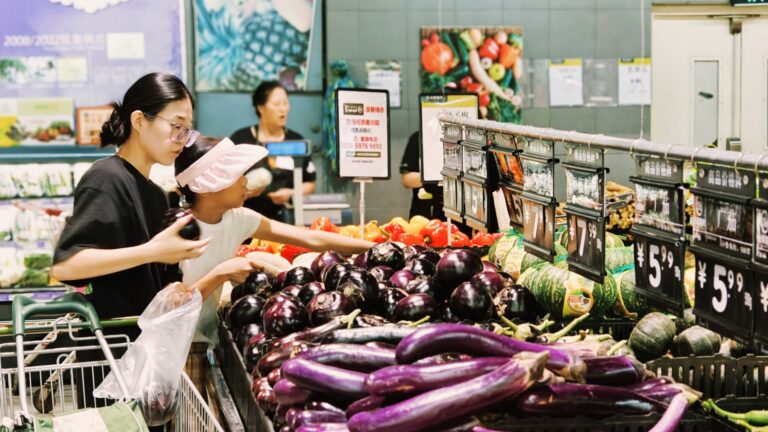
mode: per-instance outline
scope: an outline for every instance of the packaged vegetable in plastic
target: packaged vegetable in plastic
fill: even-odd
[[[169,285],[158,293],[140,317],[137,323],[142,331],[140,335],[118,362],[118,366],[128,386],[128,398],[137,400],[148,426],[162,425],[175,416],[177,408],[177,391],[181,375],[195,331],[202,304],[202,298],[199,291],[188,292],[182,284],[176,283]],[[94,392],[94,397],[101,398],[122,399],[124,396],[112,371]]]

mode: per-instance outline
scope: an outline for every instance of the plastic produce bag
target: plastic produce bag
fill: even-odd
[[[140,335],[117,363],[128,387],[128,399],[137,400],[148,425],[153,426],[164,424],[175,415],[177,408],[177,391],[201,310],[202,298],[199,291],[187,292],[177,283],[170,285],[159,292],[139,318],[138,324],[142,331]],[[112,371],[93,393],[96,398],[123,399],[123,394]]]

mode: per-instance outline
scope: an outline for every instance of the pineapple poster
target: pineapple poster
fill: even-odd
[[[523,74],[523,46],[522,29],[518,27],[474,27],[468,28],[422,27],[420,33],[420,67],[421,89],[423,93],[438,93],[446,89],[460,90],[479,94],[480,113],[482,118],[511,123],[521,123],[521,94]]]
[[[250,92],[263,80],[278,80],[289,90],[304,90],[306,85],[311,33],[315,14],[316,0],[195,0],[196,52],[196,91],[217,91]]]

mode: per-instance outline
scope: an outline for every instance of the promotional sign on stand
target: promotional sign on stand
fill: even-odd
[[[390,157],[389,94],[387,90],[360,89],[340,88],[336,89],[337,147],[339,174],[340,178],[351,178],[360,185],[360,226],[362,237],[365,221],[365,184],[374,179],[390,179]]]
[[[496,229],[495,211],[492,201],[492,193],[495,189],[498,180],[494,164],[489,161],[490,154],[488,151],[489,147],[488,134],[485,130],[467,127],[465,131],[464,140],[461,141],[462,163],[461,178],[463,193],[463,217],[466,224],[474,229],[484,231]]]
[[[548,261],[553,262],[556,255],[554,238],[555,228],[555,210],[557,206],[554,189],[555,179],[555,164],[560,163],[555,154],[555,144],[552,142],[533,139],[524,139],[523,152],[520,156],[524,181],[522,197],[523,212],[523,237],[525,251]]]
[[[754,209],[754,247],[752,263],[753,268],[754,296],[753,306],[755,310],[754,318],[754,339],[765,353],[768,349],[768,173],[759,173],[757,181],[758,197],[752,201]]]
[[[433,182],[438,182],[442,180],[442,171],[444,167],[443,157],[444,145],[441,141],[441,136],[443,129],[438,119],[439,115],[445,113],[469,119],[477,119],[479,110],[479,100],[477,93],[428,93],[419,95],[420,119],[420,168],[422,182],[426,183]],[[462,136],[454,141],[458,143]]]
[[[694,213],[691,219],[693,230],[693,243],[690,248],[696,258],[695,306],[694,313],[699,324],[725,336],[744,342],[750,342],[754,328],[754,286],[752,282],[753,234],[754,212],[749,201],[755,197],[756,188],[754,172],[739,171],[731,167],[724,167],[706,164],[698,164],[696,188],[690,188],[694,195]]]
[[[686,306],[686,298],[683,280],[686,244],[685,235],[685,213],[683,171],[683,161],[637,156],[636,175],[629,178],[636,186],[636,205],[637,221],[630,231],[635,239],[635,261],[636,291],[652,307],[681,316]]]
[[[521,150],[519,140],[509,136],[498,133],[492,133],[491,138],[492,147],[489,150],[492,156],[499,174],[499,188],[503,197],[504,205],[499,205],[499,209],[505,208],[509,216],[510,226],[520,230],[523,228],[523,206],[522,197],[524,181],[522,165],[520,158]]]
[[[460,142],[463,138],[463,131],[462,127],[455,125],[447,125],[443,127],[443,137],[442,142],[443,152],[442,154],[443,166],[441,173],[443,181],[443,210],[448,220],[459,222],[463,222],[463,190],[462,183],[460,179],[463,161],[462,158],[462,147]]]
[[[608,171],[604,163],[604,150],[587,146],[567,145],[567,161],[563,163],[566,176],[566,212],[568,224],[568,261],[569,270],[602,284],[606,274],[605,261],[605,175]]]

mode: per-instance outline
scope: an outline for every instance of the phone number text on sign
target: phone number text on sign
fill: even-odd
[[[350,178],[389,178],[389,150],[388,93],[384,91],[376,91],[356,89],[338,89],[337,94],[339,161],[339,173],[341,177]]]

